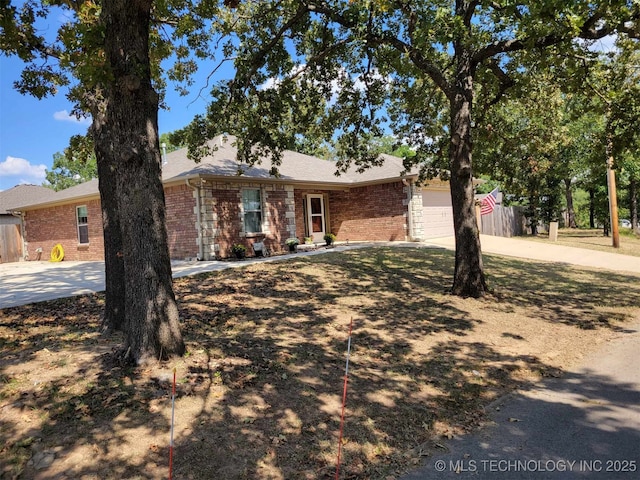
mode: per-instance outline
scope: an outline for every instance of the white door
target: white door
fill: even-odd
[[[314,242],[323,242],[326,231],[324,209],[324,200],[323,195],[313,194],[307,195],[307,217],[309,236],[312,236]]]

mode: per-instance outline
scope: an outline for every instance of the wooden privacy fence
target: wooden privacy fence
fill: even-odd
[[[16,262],[19,261],[22,254],[22,244],[20,232],[20,225],[14,224],[0,224],[0,263]]]
[[[526,231],[526,220],[524,216],[524,208],[519,206],[503,207],[500,205],[496,205],[492,213],[482,216],[478,215],[480,222],[482,234],[489,235],[506,237],[519,236],[523,235]]]

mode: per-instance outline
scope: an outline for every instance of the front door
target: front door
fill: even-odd
[[[323,242],[326,231],[324,209],[324,200],[323,195],[315,194],[311,194],[307,196],[307,217],[309,236],[312,236],[314,242]]]

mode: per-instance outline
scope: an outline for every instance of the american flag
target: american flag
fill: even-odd
[[[481,215],[486,215],[490,214],[494,210],[496,203],[497,195],[500,188],[496,188],[488,194],[481,202]]]

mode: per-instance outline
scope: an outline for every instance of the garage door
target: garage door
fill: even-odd
[[[451,201],[450,192],[446,190],[428,190],[423,192],[423,218],[424,238],[434,238],[450,236],[454,235],[453,213],[451,205]]]

